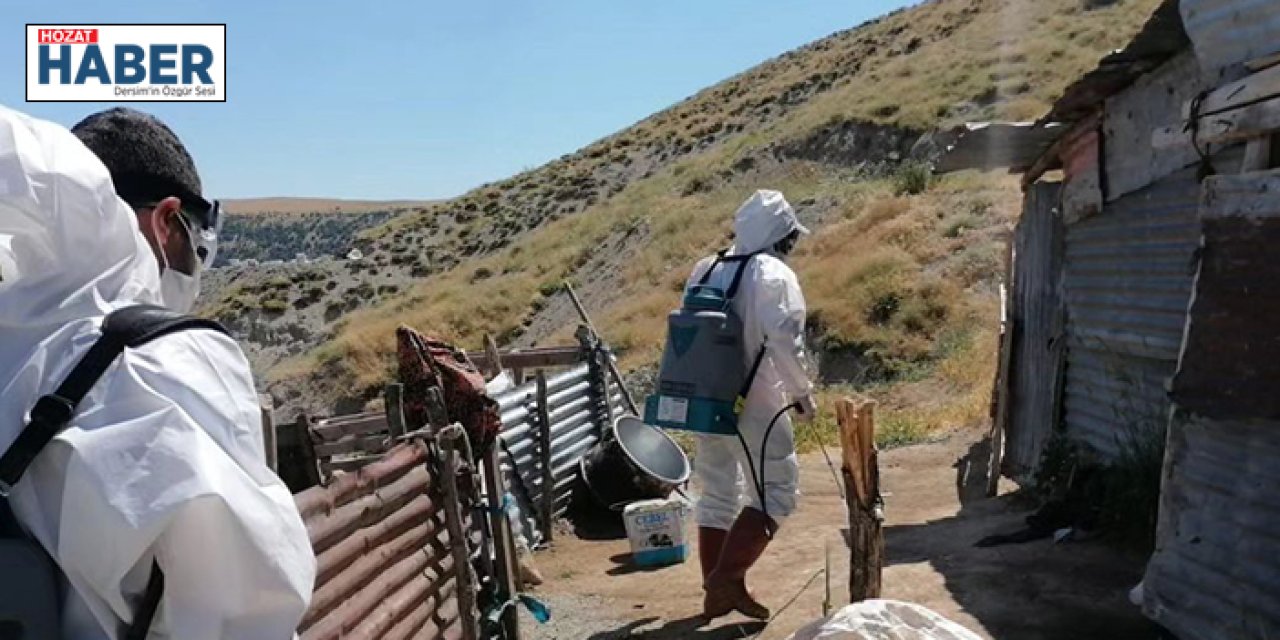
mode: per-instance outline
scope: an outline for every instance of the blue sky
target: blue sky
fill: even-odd
[[[24,103],[24,23],[224,22],[228,24],[227,103],[134,104],[159,116],[177,131],[194,155],[210,197],[297,196],[374,199],[447,197],[541,164],[627,126],[707,86],[788,50],[909,3],[902,0],[804,0],[786,3],[763,0],[545,0],[541,1],[241,2],[6,0],[0,11],[10,37],[0,38],[0,103],[68,126],[108,104]]]

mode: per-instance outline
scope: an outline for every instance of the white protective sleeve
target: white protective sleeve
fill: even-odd
[[[813,387],[809,377],[810,366],[804,345],[804,335],[807,310],[805,300],[794,272],[782,262],[768,259],[758,261],[760,266],[753,272],[758,278],[754,288],[754,307],[755,317],[767,343],[769,356],[773,363],[783,392],[794,400],[812,393]]]

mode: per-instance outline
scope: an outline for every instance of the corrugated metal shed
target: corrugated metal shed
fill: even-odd
[[[945,173],[969,169],[984,169],[1009,168],[1011,173],[1018,173],[1028,170],[1065,129],[1057,124],[984,122],[966,124],[954,131],[957,140],[944,151],[935,168],[936,173]]]
[[[1134,428],[1163,428],[1169,409],[1164,383],[1175,371],[1192,281],[1191,262],[1199,240],[1197,213],[1200,187],[1193,168],[1188,168],[1107,205],[1101,214],[1066,227],[1065,293],[1068,319],[1068,348],[1063,404],[1067,433],[1108,459],[1118,452],[1119,439]]]
[[[1280,462],[1280,402],[1275,397],[1280,378],[1280,340],[1274,321],[1280,312],[1280,267],[1273,257],[1280,235],[1280,172],[1215,177],[1207,181],[1203,217],[1204,248],[1173,395],[1179,407],[1170,426],[1156,551],[1147,570],[1144,608],[1147,614],[1183,638],[1264,639],[1280,637]]]
[[[1262,57],[1280,52],[1280,3],[1273,0],[1181,0],[1180,9],[1185,30],[1193,43],[1197,57],[1206,71],[1217,72]]]
[[[1073,122],[1088,116],[1102,101],[1133,83],[1138,77],[1156,68],[1170,58],[1190,45],[1179,14],[1177,0],[1166,0],[1156,11],[1133,40],[1123,48],[1104,57],[1097,67],[1070,85],[1045,118],[1043,122]]]

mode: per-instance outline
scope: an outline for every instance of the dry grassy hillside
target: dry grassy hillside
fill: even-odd
[[[484,332],[523,345],[564,341],[574,317],[555,285],[574,281],[627,369],[644,373],[660,351],[665,319],[694,260],[726,244],[731,212],[755,187],[780,188],[818,232],[803,243],[795,261],[811,307],[811,341],[822,363],[821,376],[834,392],[852,384],[884,399],[883,437],[891,442],[915,439],[931,427],[980,420],[987,404],[993,365],[996,294],[1004,232],[1018,210],[1017,182],[1001,174],[963,174],[934,182],[920,166],[946,138],[927,133],[966,120],[1035,118],[1070,81],[1132,35],[1158,2],[1133,0],[1086,12],[1079,0],[939,0],[833,35],[743,73],[575,154],[364,233],[370,262],[350,270],[378,278],[413,277],[403,289],[340,313],[318,348],[277,363],[269,375],[276,396],[295,404],[370,394],[390,375],[394,328],[403,322],[474,348]]]

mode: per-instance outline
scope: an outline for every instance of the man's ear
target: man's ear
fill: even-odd
[[[182,224],[177,220],[177,216],[180,215],[181,201],[178,197],[172,196],[165,198],[157,203],[154,208],[152,215],[157,218],[156,223],[158,226],[158,230],[162,231],[166,236],[172,234],[175,226]]]

